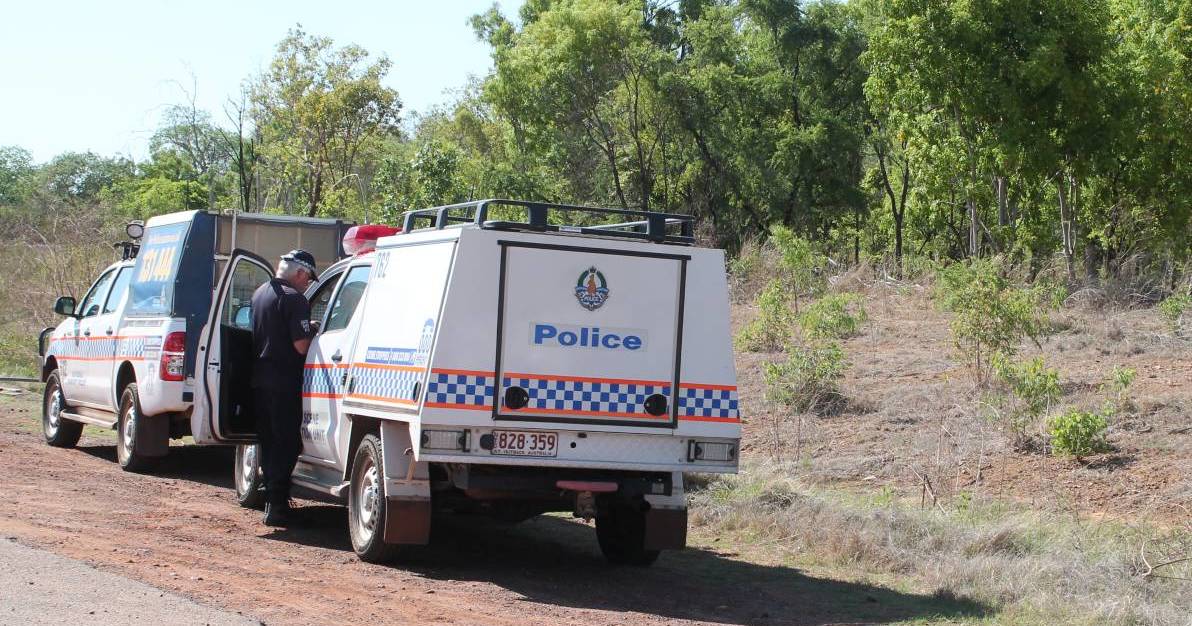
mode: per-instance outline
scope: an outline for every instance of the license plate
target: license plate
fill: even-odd
[[[493,446],[490,453],[494,455],[536,457],[556,457],[558,446],[558,434],[554,432],[520,431],[493,431]]]

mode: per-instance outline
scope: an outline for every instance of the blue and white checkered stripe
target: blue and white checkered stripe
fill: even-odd
[[[54,339],[50,347],[50,353],[66,360],[72,358],[94,360],[125,358],[139,359],[145,355],[146,342],[149,337],[143,336],[87,338],[78,338],[67,336]]]
[[[428,405],[444,405],[486,407],[492,407],[495,390],[495,377],[478,374],[434,371],[431,375],[427,387],[426,401]]]
[[[303,394],[320,396],[333,395],[338,396],[343,393],[343,381],[345,368],[339,367],[306,367],[303,373]]]
[[[546,378],[518,378],[504,377],[503,390],[513,386],[520,386],[528,392],[529,398],[527,408],[533,410],[608,414],[612,416],[640,415],[644,417],[655,418],[644,411],[644,404],[649,395],[660,394],[669,397],[672,386],[663,384],[566,380]]]
[[[734,419],[739,418],[739,403],[736,389],[715,389],[680,386],[679,403],[679,417],[704,417]]]
[[[409,402],[415,401],[414,394],[416,385],[423,377],[424,368],[392,366],[388,367],[370,367],[366,364],[354,366],[352,375],[353,383],[351,394]]]

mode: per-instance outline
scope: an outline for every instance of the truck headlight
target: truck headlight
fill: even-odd
[[[735,461],[737,457],[737,444],[730,442],[719,442],[690,440],[688,444],[688,461],[728,462]]]

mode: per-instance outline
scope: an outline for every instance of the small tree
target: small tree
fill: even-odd
[[[775,350],[782,346],[790,337],[795,316],[791,309],[791,292],[780,280],[775,279],[762,291],[757,300],[759,311],[758,317],[745,326],[737,337],[738,347],[748,351],[768,351]]]
[[[1046,367],[1042,357],[1038,357],[1022,363],[1014,363],[999,353],[993,359],[993,366],[1000,380],[1009,387],[1017,403],[1002,415],[1002,420],[1009,429],[1016,449],[1024,447],[1029,440],[1028,431],[1029,427],[1046,414],[1061,396],[1058,371]]]
[[[1055,417],[1051,420],[1050,429],[1052,448],[1055,454],[1072,456],[1078,458],[1106,450],[1108,446],[1105,436],[1108,424],[1106,418],[1100,413],[1076,410],[1074,409]]]
[[[939,271],[937,276],[936,297],[944,308],[953,312],[954,316],[950,325],[955,345],[964,358],[978,384],[985,384],[988,380],[991,364],[996,356],[1009,357],[1014,355],[1022,338],[1029,338],[1036,342],[1045,329],[1044,311],[1055,303],[1053,291],[1042,288],[1019,288],[1009,282],[1002,274],[999,260],[978,259],[967,262],[954,264]]]

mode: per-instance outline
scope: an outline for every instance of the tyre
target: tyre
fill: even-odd
[[[68,448],[74,447],[80,439],[83,427],[82,423],[64,418],[61,414],[67,407],[65,398],[62,391],[59,372],[54,369],[47,379],[43,399],[43,413],[42,418],[43,434],[48,445],[55,447]]]
[[[253,509],[262,509],[265,503],[266,496],[259,464],[258,445],[252,445],[240,445],[236,447],[234,479],[237,501],[241,507]]]
[[[386,517],[386,499],[382,466],[381,443],[375,435],[366,435],[361,442],[353,460],[348,504],[349,514],[349,529],[354,550],[361,560],[371,563],[381,563],[390,561],[397,555],[399,546],[385,543],[383,539]]]
[[[139,420],[144,419],[139,401],[139,397],[136,383],[129,383],[121,394],[120,409],[117,426],[117,460],[123,470],[133,472],[144,472],[152,468],[156,463],[157,459],[139,454],[137,450],[137,425]]]
[[[650,566],[658,557],[660,552],[656,550],[648,550],[644,548],[645,534],[645,513],[640,506],[635,506],[631,503],[614,501],[598,508],[596,518],[596,532],[599,546],[608,563],[617,565]]]

